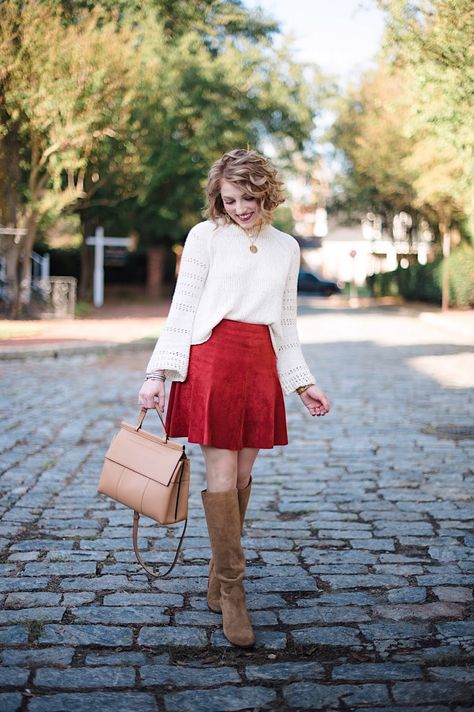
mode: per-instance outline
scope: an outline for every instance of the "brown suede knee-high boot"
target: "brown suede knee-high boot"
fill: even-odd
[[[220,591],[220,584],[215,572],[214,563],[212,556],[209,565],[209,574],[207,598],[209,609],[214,612],[221,612]],[[239,509],[241,525],[241,533],[242,531],[251,491],[252,477],[250,477],[249,482],[245,488],[236,490],[238,493]]]
[[[241,527],[237,489],[224,492],[210,493],[206,490],[201,493],[208,528],[216,575],[220,585],[220,597],[223,619],[223,631],[226,638],[235,645],[242,647],[249,647],[255,644],[255,638],[246,607],[245,596],[243,581],[245,570],[245,561],[240,539]]]

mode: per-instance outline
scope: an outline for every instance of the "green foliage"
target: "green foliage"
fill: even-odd
[[[198,33],[189,32],[166,47],[166,70],[158,82],[144,83],[143,92],[148,108],[141,113],[145,136],[145,162],[146,178],[135,207],[134,222],[143,237],[151,242],[166,236],[179,240],[194,222],[200,218],[203,202],[202,188],[210,165],[225,151],[235,147],[258,147],[262,141],[270,139],[282,157],[303,146],[312,129],[317,103],[316,94],[307,88],[303,80],[303,68],[292,65],[287,47],[273,50],[263,41],[258,44],[244,38],[237,44],[226,40],[220,53],[215,55],[203,44]],[[158,54],[154,47],[155,33],[147,33],[142,37],[151,63]]]
[[[474,34],[474,7],[470,0],[379,0],[379,4],[385,9],[387,17],[385,44],[386,54],[392,57],[396,63],[410,70],[409,77],[416,91],[420,91],[417,112],[418,120],[438,138],[441,144],[452,146],[463,159],[471,163],[473,159],[471,149],[474,136],[474,127],[468,117],[474,106],[474,47],[472,41]]]
[[[293,234],[295,227],[295,222],[290,208],[286,206],[279,206],[276,210],[274,214],[273,225],[278,229],[289,234]]]
[[[428,3],[409,0],[381,0],[380,4],[387,10],[386,51],[404,71],[416,101],[413,109],[407,117],[406,130],[417,137],[415,149],[410,162],[419,174],[415,182],[418,200],[427,202],[436,207],[440,220],[449,225],[453,212],[472,214],[474,210],[474,154],[472,150],[474,143],[474,124],[472,120],[474,104],[474,7],[471,0],[432,0]]]
[[[454,225],[461,227],[464,237],[473,236],[474,204],[474,125],[472,119],[474,104],[474,8],[471,0],[378,0],[386,15],[386,30],[384,48],[376,69],[363,76],[359,86],[352,87],[340,101],[332,139],[345,160],[347,169],[341,182],[345,192],[343,204],[360,212],[374,210],[388,217],[402,209],[414,215],[420,214],[443,233]]]
[[[449,272],[450,302],[455,305],[465,307],[474,307],[474,247],[469,245],[463,245],[452,252],[449,258]]]
[[[154,0],[151,4],[156,11],[158,19],[163,23],[165,31],[170,38],[176,38],[191,30],[196,30],[200,35],[209,49],[218,53],[225,38],[237,40],[244,38],[256,42],[267,39],[271,33],[279,31],[277,23],[266,17],[259,11],[252,11],[246,8],[241,0],[183,0]]]
[[[440,259],[427,265],[414,264],[405,269],[400,267],[391,272],[372,275],[367,278],[367,283],[373,296],[401,296],[410,301],[424,301],[432,303],[441,304],[441,289],[443,270],[446,261]],[[474,307],[474,247],[463,245],[452,252],[448,260],[450,292],[450,305],[454,307]]]
[[[135,78],[133,74],[134,36],[128,28],[117,29],[115,22],[105,20],[99,9],[78,15],[74,24],[64,26],[62,12],[50,1],[17,3],[13,0],[6,0],[1,6],[0,40],[1,56],[0,71],[5,137],[13,125],[18,126],[20,155],[25,169],[25,184],[22,203],[40,218],[49,215],[56,216],[71,204],[85,197],[85,175],[92,155],[101,150],[101,144],[119,144],[127,131],[131,110],[131,94]]]
[[[410,301],[424,301],[441,304],[440,275],[440,262],[434,262],[426,265],[414,264],[405,269],[399,267],[391,272],[372,275],[367,278],[367,283],[373,296],[401,296]]]
[[[0,6],[0,115],[2,130],[0,134],[0,222],[25,228],[25,236],[10,248],[7,275],[13,315],[19,315],[23,304],[27,303],[31,269],[30,258],[38,227],[55,222],[61,214],[88,200],[101,183],[101,177],[94,165],[97,156],[113,155],[107,174],[114,185],[117,167],[123,183],[139,171],[138,143],[130,140],[133,89],[135,84],[135,37],[133,28],[124,23],[119,26],[98,7],[91,11],[78,10],[70,24],[55,0],[32,1],[5,0]]]
[[[241,0],[199,0],[195,2],[160,0],[118,0],[76,0],[4,0],[0,5],[0,221],[27,227],[27,237],[17,246],[10,277],[19,287],[18,272],[28,282],[29,257],[38,229],[46,228],[67,213],[78,213],[86,236],[99,223],[111,234],[125,234],[135,229],[144,244],[171,243],[182,238],[191,224],[200,218],[202,203],[202,184],[210,164],[224,151],[239,146],[259,147],[271,141],[283,160],[307,145],[318,106],[321,81],[316,70],[295,63],[285,43],[274,49],[270,39],[279,27],[259,11],[248,10]]]
[[[412,139],[404,135],[402,117],[406,115],[410,102],[405,89],[405,80],[401,72],[396,72],[386,63],[380,62],[378,68],[364,75],[359,85],[349,87],[347,95],[339,98],[335,105],[338,115],[329,136],[337,150],[343,155],[346,163],[342,186],[344,192],[343,205],[349,212],[367,210],[379,213],[388,217],[394,212],[407,209],[414,200],[415,194],[412,186],[414,175],[403,166],[413,147]]]
[[[80,301],[76,303],[75,310],[75,317],[78,318],[83,318],[89,316],[89,315],[91,311],[91,304],[87,302]]]

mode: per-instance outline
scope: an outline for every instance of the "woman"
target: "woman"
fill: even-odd
[[[295,239],[273,227],[271,221],[273,210],[283,202],[282,185],[276,171],[267,159],[255,152],[238,149],[224,154],[210,169],[207,186],[207,220],[194,226],[189,233],[183,251],[179,275],[168,318],[148,364],[146,378],[139,394],[139,403],[147,408],[157,405],[163,413],[165,404],[165,379],[172,380],[166,418],[169,437],[187,437],[189,442],[200,443],[206,464],[207,488],[201,494],[213,554],[209,568],[208,603],[210,610],[222,612],[224,634],[231,643],[243,647],[253,646],[255,639],[246,607],[243,583],[245,564],[240,538],[251,487],[252,467],[260,449],[288,444],[283,393],[297,392],[312,416],[324,416],[330,408],[327,398],[317,386],[302,354],[296,327],[297,279],[300,262],[299,246]]]

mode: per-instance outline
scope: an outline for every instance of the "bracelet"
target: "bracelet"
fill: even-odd
[[[146,374],[145,377],[145,381],[150,380],[165,382],[166,378],[164,374],[157,373],[151,372],[153,373]]]
[[[295,391],[298,395],[300,395],[306,391],[309,388],[314,385],[316,385],[313,383],[312,383],[296,388]]]

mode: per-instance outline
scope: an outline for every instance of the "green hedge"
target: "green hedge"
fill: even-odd
[[[474,306],[474,247],[466,245],[455,249],[449,257],[450,302],[457,306],[463,307]]]
[[[443,266],[444,260],[440,259],[426,265],[414,264],[405,269],[399,267],[391,272],[368,276],[367,284],[373,296],[401,296],[410,301],[425,301],[441,305],[441,290]],[[450,304],[457,307],[474,307],[474,247],[467,245],[463,245],[452,252],[448,260],[449,266]]]

